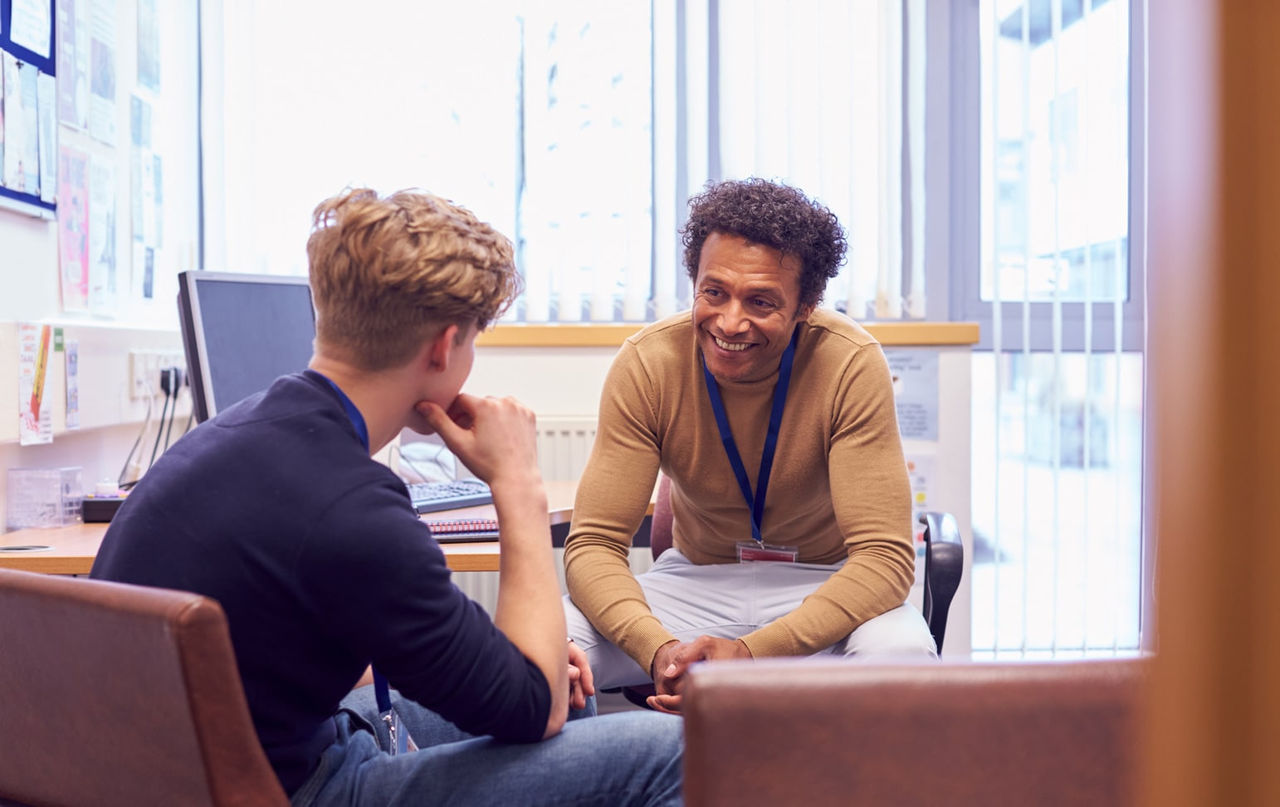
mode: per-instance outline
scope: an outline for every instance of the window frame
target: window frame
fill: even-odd
[[[1023,302],[1000,302],[1002,345],[993,346],[993,303],[981,300],[981,93],[979,0],[952,4],[950,28],[950,177],[950,319],[979,322],[981,337],[974,350],[1023,351]],[[1132,0],[1129,9],[1129,112],[1128,299],[1121,305],[1122,351],[1143,352],[1145,347],[1146,183],[1146,74],[1144,3]],[[1092,303],[1092,344],[1085,346],[1085,302],[1059,302],[1062,320],[1061,351],[1115,351],[1115,303],[1100,300]],[[1030,302],[1030,351],[1053,350],[1053,302]]]

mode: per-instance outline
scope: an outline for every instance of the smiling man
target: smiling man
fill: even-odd
[[[889,369],[879,344],[853,320],[816,306],[843,259],[847,241],[833,213],[792,187],[756,179],[715,185],[694,199],[682,236],[694,297],[692,310],[653,324],[626,341],[613,363],[603,391],[596,443],[580,484],[565,554],[568,632],[589,657],[597,687],[655,683],[654,708],[679,712],[686,670],[696,660],[830,653],[861,656],[936,656],[926,623],[905,600],[914,576],[909,482],[896,420]],[[627,562],[630,539],[642,521],[659,470],[672,480],[673,546],[645,574],[633,575]]]

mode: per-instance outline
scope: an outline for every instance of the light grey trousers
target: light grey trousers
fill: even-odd
[[[701,635],[737,639],[792,611],[844,564],[763,563],[693,564],[674,547],[664,552],[650,570],[636,576],[652,612],[677,639],[687,642]],[[906,603],[866,622],[824,652],[866,658],[937,658],[935,646],[925,621],[912,605]],[[648,672],[599,634],[567,596],[564,600],[569,636],[586,652],[598,689],[649,683]]]

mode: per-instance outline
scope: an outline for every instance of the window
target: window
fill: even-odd
[[[977,263],[962,272],[960,314],[983,322],[983,349],[974,355],[973,412],[974,650],[995,654],[1111,653],[1139,648],[1141,623],[1142,289],[1141,212],[1141,117],[1141,17],[1125,0],[981,0],[977,16],[964,20],[980,41],[981,77],[972,93],[981,99],[981,222]]]
[[[367,185],[383,191],[414,185],[456,199],[514,238],[527,290],[508,316],[529,321],[648,321],[689,305],[677,233],[690,197],[710,181],[756,175],[787,181],[829,205],[852,235],[849,266],[828,290],[827,303],[859,317],[924,316],[924,139],[925,4],[920,0],[790,2],[695,0],[602,4],[580,0],[437,4],[376,0],[356,10],[336,0],[308,3],[212,3],[204,18],[206,138],[206,268],[232,271],[303,273],[311,208],[346,185]]]
[[[518,2],[431,4],[382,0],[353,9],[349,3],[321,0],[306,5],[278,3],[225,3],[219,16],[205,19],[206,42],[221,58],[210,59],[204,95],[210,109],[207,154],[209,247],[205,266],[236,271],[303,273],[311,209],[347,185],[366,185],[385,192],[412,185],[458,200],[516,240],[519,262],[527,275],[527,292],[516,314],[537,320],[624,317],[643,320],[650,273],[651,209],[650,11],[646,3],[601,7],[589,2]],[[620,290],[634,288],[642,303],[615,310]]]

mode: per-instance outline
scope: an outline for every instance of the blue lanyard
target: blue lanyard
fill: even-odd
[[[318,373],[326,381],[335,392],[366,450],[370,447],[367,425],[362,414],[346,394],[332,380]],[[391,707],[389,696],[389,687],[387,679],[375,668],[373,674],[377,707],[380,713],[386,713]]]
[[[751,511],[752,538],[758,543],[763,544],[761,525],[765,500],[783,412],[787,396],[799,329],[797,325],[781,359],[778,378],[775,387],[768,430],[757,477],[757,487],[754,495],[742,460],[733,437],[721,396],[715,379],[703,361],[704,379],[717,425],[725,450],[743,496]]]
[[[346,394],[330,379],[317,372],[317,374],[327,382],[337,395],[345,411],[367,452],[370,447],[369,436],[366,422],[358,409]]]

